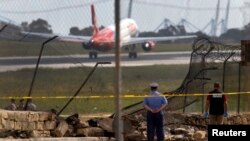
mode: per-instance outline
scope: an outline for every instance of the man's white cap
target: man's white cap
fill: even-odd
[[[159,84],[155,82],[151,82],[153,83],[150,83],[150,87],[158,87],[159,85]]]

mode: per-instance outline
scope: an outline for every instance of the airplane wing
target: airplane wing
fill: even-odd
[[[44,38],[51,38],[55,36],[58,36],[57,40],[61,41],[70,42],[85,43],[89,42],[89,41],[91,38],[91,36],[81,36],[67,35],[67,36],[56,34],[41,33],[33,32],[22,32],[22,34],[24,34],[26,36],[32,36]]]
[[[82,43],[86,43],[90,41],[91,37],[92,36],[79,36],[70,35],[66,36],[59,36],[61,41],[75,42]]]
[[[123,45],[129,45],[143,43],[150,41],[158,42],[165,41],[174,41],[180,39],[186,39],[195,38],[198,36],[194,35],[187,35],[185,36],[173,36],[157,37],[135,37],[131,38],[128,42],[124,42]]]

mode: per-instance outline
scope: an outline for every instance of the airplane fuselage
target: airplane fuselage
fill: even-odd
[[[93,46],[93,49],[103,51],[107,51],[113,48],[114,47],[115,35],[115,25],[111,25],[107,27],[94,34],[91,39],[91,42]],[[133,19],[128,19],[128,18],[120,21],[120,37],[121,45],[124,43],[128,42],[131,38],[132,37],[134,37],[138,31],[138,27],[136,23]]]

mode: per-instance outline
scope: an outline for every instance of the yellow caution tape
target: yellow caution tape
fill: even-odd
[[[29,96],[2,96],[4,97],[0,97],[0,99],[12,99],[10,98],[19,99],[31,99],[29,98],[36,99],[68,99],[73,97],[71,96]],[[91,99],[108,98],[115,98],[115,96],[113,95],[106,95],[104,96],[94,95],[92,96],[76,96],[73,98],[80,99]],[[176,97],[193,96],[202,96],[213,95],[211,94],[205,94],[199,93],[197,94],[162,94],[162,96],[171,97],[169,96],[173,97],[176,96]],[[122,95],[121,98],[137,98],[150,97],[150,95],[148,94],[144,95],[140,94],[134,95],[136,94],[125,94],[127,95]],[[250,92],[231,92],[229,93],[223,93],[226,95],[231,95],[246,94],[250,94]]]

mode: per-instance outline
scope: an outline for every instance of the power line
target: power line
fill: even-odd
[[[112,0],[94,0],[96,1],[85,3],[86,4],[81,4],[70,6],[66,6],[53,8],[49,9],[39,10],[32,10],[22,11],[4,10],[0,10],[0,13],[11,14],[31,14],[44,13],[55,12],[64,10],[73,9],[85,7],[89,7],[92,3],[102,3],[107,2]]]
[[[52,12],[65,10],[70,9],[80,8],[88,6],[93,3],[102,3],[111,1],[113,0],[93,0],[93,2],[89,2],[84,4],[80,4],[71,6],[66,6],[53,8],[49,9],[39,10],[30,10],[22,11],[4,10],[0,10],[1,13],[12,14],[32,14],[43,13],[47,13]],[[211,7],[202,7],[204,8],[197,7],[183,6],[167,4],[166,2],[158,2],[141,0],[137,0],[133,3],[145,5],[165,7],[175,9],[183,9],[197,11],[213,11],[217,8]],[[245,7],[230,7],[230,10],[238,10],[244,8],[249,8],[250,6],[248,5],[243,6]],[[226,10],[227,8],[228,7],[223,7],[219,9],[222,10]],[[4,2],[8,2],[10,1],[6,1]]]
[[[135,3],[140,4],[153,6],[164,7],[175,9],[182,9],[180,10],[184,9],[196,11],[213,11],[217,8],[211,7],[202,7],[204,8],[196,7],[184,6],[174,5],[168,4],[165,2],[148,1],[142,0],[138,0],[136,1],[135,2]],[[230,7],[230,10],[238,10],[242,9],[241,5],[240,7]],[[226,7],[221,7],[223,8],[219,8],[222,10],[226,10]],[[249,8],[250,6],[244,6],[244,8]]]

